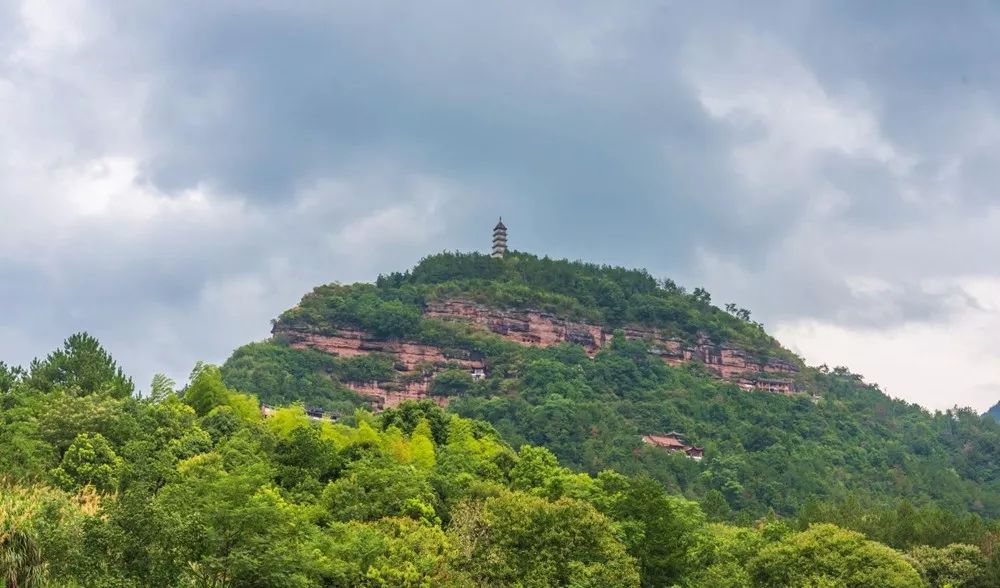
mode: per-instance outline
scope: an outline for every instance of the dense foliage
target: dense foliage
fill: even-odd
[[[669,367],[648,353],[643,343],[619,338],[591,359],[581,347],[568,344],[542,349],[522,346],[466,325],[422,318],[421,309],[429,300],[459,296],[506,308],[539,308],[616,325],[636,322],[687,337],[709,336],[721,342],[748,345],[765,355],[789,356],[742,310],[727,304],[728,312],[712,306],[708,294],[699,289],[690,295],[669,281],[659,283],[645,272],[543,259],[519,253],[500,261],[476,254],[442,254],[425,259],[410,272],[379,277],[378,284],[330,285],[317,288],[277,321],[278,332],[285,328],[328,334],[348,327],[435,345],[451,358],[484,358],[490,378],[474,383],[464,370],[447,369],[436,374],[430,393],[452,397],[450,411],[489,422],[515,447],[526,444],[548,447],[565,464],[595,474],[607,468],[649,476],[689,498],[708,501],[726,520],[749,520],[773,511],[791,517],[815,503],[858,504],[866,511],[893,510],[903,502],[971,529],[957,534],[963,537],[981,537],[982,517],[991,521],[1000,515],[1000,425],[963,409],[931,414],[917,406],[891,399],[844,368],[803,368],[796,384],[807,393],[792,397],[744,391],[707,373],[701,365]],[[399,382],[393,371],[352,373],[324,354],[288,348],[279,337],[239,349],[222,370],[227,383],[259,395],[266,402],[302,401],[332,407],[348,398],[338,386],[345,382],[379,380],[391,386]],[[641,435],[672,430],[683,432],[690,442],[707,448],[702,463],[641,445]],[[315,377],[314,364],[322,362],[323,388],[302,386],[303,396],[288,392],[296,387],[268,383]],[[392,358],[371,359],[389,367]],[[280,357],[285,369],[270,358]]]
[[[317,351],[293,349],[285,346],[268,343],[254,343],[239,348],[225,364],[225,381],[228,386],[243,390],[267,390],[261,399],[269,404],[280,405],[296,402],[333,411],[349,413],[359,404],[357,397],[339,382],[354,381],[386,380],[393,376],[392,360],[374,355],[341,359]]]
[[[608,470],[593,476],[564,468],[549,450],[525,445],[515,452],[490,425],[443,412],[431,402],[407,403],[376,416],[362,410],[337,422],[308,418],[300,406],[280,407],[264,418],[255,398],[226,386],[217,367],[198,364],[185,388],[175,392],[167,379],[158,376],[149,397],[121,396],[115,386],[119,375],[108,355],[70,346],[65,351],[64,384],[36,387],[38,363],[26,372],[4,368],[9,377],[0,399],[0,586],[136,587],[141,586],[251,587],[326,586],[521,586],[850,587],[995,586],[1000,576],[1000,553],[967,544],[919,545],[900,551],[831,524],[795,524],[769,517],[745,526],[712,523],[697,503],[668,494],[662,485],[645,476],[630,477]],[[86,374],[105,374],[90,390],[72,384]]]
[[[689,293],[669,279],[658,281],[646,271],[542,258],[523,253],[513,253],[501,260],[475,253],[454,253],[426,257],[411,271],[380,276],[374,286],[357,285],[347,288],[335,285],[321,286],[278,319],[279,325],[303,325],[315,329],[335,329],[348,325],[356,325],[381,336],[410,336],[418,332],[422,305],[431,300],[460,297],[502,308],[530,308],[554,312],[564,317],[613,326],[637,323],[661,328],[665,334],[693,341],[706,337],[714,341],[734,343],[761,353],[795,358],[766,333],[760,324],[750,320],[750,312],[730,303],[724,311],[712,305],[710,294],[700,287]]]

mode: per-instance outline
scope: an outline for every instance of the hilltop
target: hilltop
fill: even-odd
[[[503,259],[449,253],[429,258],[411,272],[386,276],[371,284],[322,286],[275,321],[273,338],[238,349],[223,368],[198,363],[183,388],[159,374],[142,397],[108,351],[85,332],[69,337],[61,348],[23,368],[0,363],[0,569],[5,585],[140,586],[662,586],[760,588],[831,585],[983,588],[1000,585],[997,461],[1000,423],[965,410],[933,414],[887,397],[846,370],[806,367],[734,306],[728,312],[712,306],[706,293],[650,280],[646,273],[510,254]],[[542,279],[557,270],[572,288],[544,288]],[[641,302],[672,311],[651,319],[636,312]],[[614,291],[607,304],[590,293]],[[428,268],[448,270],[429,279]]]
[[[999,421],[1000,421],[1000,402],[999,402],[987,411],[986,415],[991,416]]]
[[[658,280],[645,271],[543,258],[515,251],[500,259],[474,253],[445,253],[427,257],[411,270],[383,275],[373,284],[319,286],[274,321],[272,339],[239,348],[221,369],[226,383],[276,405],[295,401],[345,414],[362,405],[380,410],[408,399],[431,398],[455,414],[488,421],[512,445],[534,444],[550,448],[562,462],[594,474],[608,468],[651,476],[675,491],[700,500],[721,517],[754,517],[772,510],[785,515],[814,516],[850,513],[862,504],[872,509],[894,508],[902,499],[935,513],[975,513],[992,519],[1000,513],[1000,425],[965,409],[936,414],[890,397],[845,368],[810,367],[770,336],[748,311],[730,303],[720,309],[701,287],[689,291],[670,280]],[[652,442],[673,431],[685,452]]]

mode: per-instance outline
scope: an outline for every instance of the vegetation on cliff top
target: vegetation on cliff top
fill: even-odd
[[[298,306],[280,315],[277,326],[306,326],[316,329],[356,326],[382,336],[412,337],[418,330],[422,308],[430,300],[464,298],[502,309],[534,309],[553,313],[563,318],[588,322],[613,328],[633,324],[659,328],[666,335],[693,342],[706,338],[717,344],[731,344],[761,355],[800,361],[766,333],[761,325],[751,320],[749,311],[728,303],[727,312],[711,304],[710,294],[700,287],[689,293],[669,279],[659,281],[645,271],[552,259],[514,252],[501,260],[477,253],[445,253],[425,258],[410,271],[379,276],[374,287],[361,284],[350,286],[329,285],[320,287],[304,297]]]
[[[667,494],[661,483],[608,471],[593,476],[566,469],[549,450],[525,445],[515,452],[488,424],[445,413],[430,402],[408,403],[378,415],[360,411],[338,423],[309,419],[299,406],[281,408],[264,418],[254,397],[225,386],[218,368],[198,364],[183,390],[159,375],[145,398],[119,394],[118,368],[107,354],[86,353],[92,339],[83,337],[26,371],[0,366],[0,586],[141,587],[687,586],[688,588],[994,586],[1000,577],[1000,554],[970,544],[945,544],[955,528],[937,526],[938,533],[909,536],[910,545],[899,550],[834,525],[768,518],[741,527],[713,522],[697,503]],[[65,367],[59,380],[35,385],[56,361]],[[896,529],[920,521],[915,515],[892,523]],[[929,537],[928,545],[913,545],[913,537]]]
[[[277,320],[277,326],[323,333],[354,326],[387,337],[401,337],[438,346],[447,356],[483,358],[490,377],[474,383],[461,369],[438,373],[430,390],[451,397],[450,412],[490,422],[515,448],[525,443],[547,447],[565,464],[595,474],[607,468],[651,476],[674,492],[709,503],[726,521],[751,520],[773,510],[784,516],[822,512],[826,519],[845,517],[852,508],[889,513],[911,504],[929,519],[958,518],[970,537],[981,535],[981,520],[1000,517],[1000,424],[961,409],[931,414],[917,406],[891,399],[844,368],[803,368],[797,384],[812,395],[789,397],[744,391],[707,373],[698,363],[672,368],[648,353],[643,344],[619,337],[591,360],[578,345],[566,344],[544,349],[522,346],[475,327],[421,317],[420,307],[429,299],[460,296],[508,308],[543,307],[563,313],[574,312],[618,324],[641,319],[691,336],[712,323],[717,337],[732,341],[741,337],[777,354],[781,348],[756,325],[709,305],[707,293],[687,294],[677,286],[658,284],[645,272],[550,260],[519,254],[501,261],[474,254],[443,254],[426,259],[410,272],[380,277],[377,285],[322,286]],[[345,412],[364,401],[350,393],[344,383],[377,380],[398,385],[390,356],[371,356],[364,365],[286,346],[280,338],[243,347],[222,367],[226,384],[258,394],[263,401],[277,404],[294,400]],[[683,432],[690,443],[705,446],[705,459],[700,463],[642,445],[641,435],[672,430]],[[645,310],[656,305],[676,310],[659,314]],[[689,317],[680,325],[667,322],[671,316]]]

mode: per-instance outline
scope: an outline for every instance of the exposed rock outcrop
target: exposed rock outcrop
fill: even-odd
[[[484,362],[468,357],[446,357],[440,349],[432,346],[402,341],[381,340],[365,332],[354,329],[343,329],[336,335],[317,334],[288,329],[276,330],[274,334],[283,337],[293,348],[309,348],[340,357],[351,357],[373,353],[384,353],[392,355],[399,376],[395,382],[343,382],[346,386],[363,395],[373,398],[377,408],[394,407],[404,400],[428,398],[430,382],[434,374],[450,364],[469,370],[483,370]],[[443,406],[447,404],[447,398],[438,397],[434,400]]]
[[[610,329],[597,325],[567,320],[546,312],[531,310],[499,310],[461,298],[427,304],[426,317],[467,322],[481,326],[510,340],[527,345],[546,346],[567,342],[579,344],[592,356],[610,341],[613,333]],[[667,336],[655,329],[642,327],[630,327],[622,330],[627,338],[649,342],[649,351],[673,366],[698,360],[722,378],[733,381],[746,389],[760,389],[787,394],[795,391],[791,378],[798,372],[798,367],[790,362],[775,358],[757,358],[741,348],[717,345],[705,339],[694,345],[685,344],[681,339]]]
[[[584,347],[588,354],[593,355],[610,340],[610,333],[598,326],[562,319],[550,313],[530,310],[500,310],[461,299],[453,299],[444,301],[428,303],[425,312],[425,317],[466,322],[479,325],[510,340],[527,345],[548,346],[564,342],[576,343]]]
[[[436,373],[450,364],[480,375],[487,368],[482,359],[470,356],[447,356],[437,347],[412,342],[380,339],[357,329],[342,329],[336,335],[311,333],[287,328],[274,331],[296,348],[309,348],[341,357],[350,357],[372,353],[387,353],[394,357],[399,376],[395,382],[346,382],[347,387],[374,399],[377,407],[393,407],[404,400],[428,398],[430,381]],[[424,317],[476,325],[520,344],[543,347],[568,342],[581,345],[591,357],[611,341],[613,331],[603,326],[564,319],[550,313],[533,310],[500,310],[463,299],[452,299],[427,304]],[[756,389],[785,394],[795,393],[793,378],[799,368],[793,363],[777,358],[759,358],[738,347],[717,345],[705,339],[693,345],[652,328],[630,327],[622,330],[627,338],[647,342],[649,351],[671,365],[697,361],[722,378],[732,381],[747,390]],[[447,404],[447,398],[434,398],[442,405]]]

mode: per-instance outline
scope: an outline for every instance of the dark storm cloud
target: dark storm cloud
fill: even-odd
[[[151,151],[145,171],[165,191],[177,190],[207,181],[264,205],[291,201],[302,186],[368,161],[389,160],[503,190],[498,212],[525,217],[522,235],[549,233],[531,244],[537,247],[587,234],[651,235],[646,244],[684,255],[697,234],[711,231],[713,201],[732,193],[717,154],[725,133],[702,120],[700,109],[675,74],[680,25],[654,10],[620,14],[597,5],[578,14],[526,5],[501,9],[457,3],[430,3],[417,10],[407,3],[377,3],[349,6],[248,11],[242,4],[198,10],[129,14],[158,79],[143,117]],[[575,228],[552,221],[569,213],[575,218]],[[614,224],[604,222],[612,211],[618,218]]]
[[[169,192],[207,182],[263,205],[290,202],[304,185],[371,161],[391,161],[501,190],[503,212],[524,217],[522,237],[535,248],[568,242],[564,253],[651,265],[662,271],[684,271],[696,246],[707,246],[751,265],[795,228],[810,197],[800,186],[767,188],[776,196],[750,207],[733,207],[746,189],[733,176],[729,155],[754,129],[739,131],[707,118],[682,73],[681,51],[691,36],[751,34],[778,39],[833,91],[860,85],[875,93],[887,138],[934,158],[945,157],[927,145],[949,142],[948,129],[971,123],[959,120],[941,122],[940,110],[959,111],[977,98],[954,77],[971,75],[980,91],[996,91],[993,71],[982,66],[997,51],[987,36],[996,20],[981,7],[964,11],[883,7],[853,11],[832,3],[788,6],[777,14],[732,6],[701,10],[673,2],[624,9],[593,3],[580,10],[529,3],[499,7],[443,2],[421,4],[379,2],[350,5],[299,2],[286,9],[232,2],[141,10],[115,6],[126,39],[157,75],[143,119],[150,150],[144,168],[157,185]],[[852,197],[842,216],[846,222],[901,224],[935,212],[908,206],[881,161],[834,152],[817,175]],[[997,156],[977,154],[963,172],[994,180]],[[963,189],[963,198],[989,204],[991,195]],[[587,248],[592,234],[605,234],[617,241]],[[917,162],[936,171],[945,161]],[[968,22],[974,30],[969,36],[960,24]]]
[[[466,2],[104,2],[66,13],[0,0],[0,51],[0,117],[16,140],[0,140],[0,215],[18,198],[42,198],[57,210],[18,227],[35,246],[0,255],[0,298],[19,312],[0,327],[47,343],[81,327],[99,330],[115,343],[136,349],[143,333],[152,333],[158,356],[132,356],[141,371],[224,357],[238,342],[266,334],[267,321],[318,281],[372,279],[377,272],[404,269],[425,253],[447,249],[484,249],[496,214],[505,215],[514,247],[544,254],[647,267],[657,276],[710,287],[719,302],[738,301],[767,323],[811,318],[881,330],[914,321],[937,321],[974,304],[960,287],[926,283],[926,278],[997,274],[981,252],[997,246],[992,216],[1000,183],[999,12],[990,2],[946,4],[807,2],[746,3]],[[106,158],[125,158],[136,169],[110,207],[62,206],[77,188],[97,200],[106,186],[79,170]],[[62,227],[51,218],[75,207],[85,211]],[[140,203],[127,214],[116,211],[127,197]],[[68,168],[70,180],[45,183]],[[10,334],[0,351],[19,348]],[[32,158],[2,157],[26,150]]]

